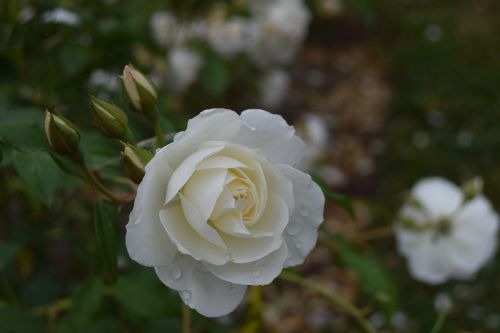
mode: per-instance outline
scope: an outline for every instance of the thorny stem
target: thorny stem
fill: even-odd
[[[93,185],[95,189],[99,190],[105,197],[112,201],[114,201],[118,203],[122,203],[125,202],[116,196],[103,185],[94,175],[88,168],[85,164],[84,166],[84,171],[86,175],[89,182]]]
[[[280,277],[285,280],[294,283],[298,284],[303,287],[310,290],[318,293],[330,300],[332,303],[343,310],[354,318],[362,329],[367,333],[377,333],[377,332],[364,317],[361,311],[349,302],[343,298],[336,294],[330,291],[320,284],[313,281],[311,281],[291,272],[285,271],[281,273]]]
[[[191,333],[191,311],[189,307],[185,304],[183,304],[182,307],[183,327],[183,333]]]

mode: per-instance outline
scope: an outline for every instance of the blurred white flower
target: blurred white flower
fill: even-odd
[[[257,7],[255,15],[257,24],[255,31],[253,32],[252,45],[249,51],[251,55],[258,65],[264,66],[268,66],[272,64],[287,64],[291,62],[306,35],[308,26],[310,19],[310,14],[307,9],[302,0],[278,0],[265,3],[265,5]]]
[[[150,28],[154,39],[158,44],[166,47],[174,45],[181,45],[188,41],[194,34],[195,30],[190,24],[181,21],[176,18],[173,13],[165,11],[157,12],[152,15],[150,21]]]
[[[46,23],[55,23],[72,26],[78,26],[80,22],[80,18],[73,12],[61,7],[45,12],[42,16],[42,21]]]
[[[202,65],[202,60],[198,54],[194,50],[184,47],[175,47],[170,52],[168,56],[168,62],[167,83],[173,91],[181,92],[188,88],[197,78]]]
[[[24,23],[32,19],[35,15],[35,9],[31,6],[24,6],[19,12],[17,18],[19,22]]]
[[[189,121],[186,131],[177,134],[172,143],[158,150],[146,167],[144,177],[138,188],[126,233],[126,245],[130,257],[145,266],[154,267],[159,278],[167,286],[179,292],[184,303],[207,317],[219,317],[232,312],[242,300],[248,285],[265,285],[274,280],[284,268],[301,264],[315,245],[318,227],[322,223],[325,198],[319,186],[313,182],[310,176],[294,168],[301,158],[306,147],[282,117],[260,110],[245,110],[240,115],[227,109],[213,109],[204,111]]]
[[[247,47],[249,40],[249,21],[239,17],[234,17],[227,20],[214,19],[208,23],[208,26],[206,36],[208,42],[215,51],[221,55],[227,57],[235,55],[237,53],[244,51]]]
[[[309,148],[306,153],[304,158],[301,163],[301,167],[306,170],[311,168],[316,160],[321,156],[325,154],[325,149],[328,143],[329,136],[328,121],[321,116],[313,113],[308,113],[304,118],[302,126],[304,134],[304,139]]]
[[[120,83],[117,74],[107,71],[100,69],[98,69],[93,71],[90,75],[89,81],[89,85],[99,87],[103,87],[110,91],[118,91],[120,87]]]
[[[279,69],[274,69],[267,72],[261,80],[260,85],[260,96],[261,102],[265,107],[270,108],[274,108],[280,105],[283,100],[286,96],[290,82],[290,78],[287,72],[283,70]]]
[[[445,311],[448,312],[452,309],[453,305],[453,302],[449,295],[445,293],[441,293],[437,294],[434,300],[434,307],[437,312]]]
[[[491,258],[495,251],[497,244],[498,216],[487,199],[482,194],[466,201],[461,189],[443,178],[433,177],[421,180],[413,188],[410,199],[402,208],[400,212],[400,222],[396,229],[396,234],[399,252],[408,259],[408,264],[410,272],[415,279],[432,284],[442,283],[452,278],[461,279],[469,279]]]

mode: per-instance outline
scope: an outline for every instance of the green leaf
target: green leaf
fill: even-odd
[[[356,221],[356,217],[355,212],[351,199],[348,197],[334,192],[329,189],[327,184],[322,178],[315,174],[311,174],[312,179],[319,185],[327,199],[330,200],[347,212],[353,221]]]
[[[116,207],[105,202],[101,199],[97,199],[95,204],[94,217],[95,234],[97,246],[107,278],[112,282],[115,282],[117,278],[117,253],[116,232],[117,214]]]
[[[218,96],[222,94],[227,87],[229,83],[230,75],[229,70],[225,62],[217,56],[209,52],[206,56],[204,65],[200,73],[200,78],[202,87],[208,92],[214,96]]]
[[[0,139],[8,143],[17,150],[27,152],[37,151],[45,149],[48,147],[43,131],[43,112],[40,110],[31,110],[10,110],[6,113],[0,113]]]
[[[340,258],[344,265],[350,269],[358,276],[361,285],[364,290],[371,295],[390,313],[396,310],[398,301],[398,293],[393,279],[390,274],[376,259],[363,254],[353,249],[345,242],[340,242],[342,249],[340,252]]]
[[[15,169],[21,179],[28,185],[30,193],[34,195],[49,205],[52,203],[55,194],[57,190],[62,184],[63,176],[58,167],[46,152],[40,151],[33,151],[29,153],[23,153],[16,151],[12,151],[10,156]]]
[[[126,276],[121,276],[115,286],[113,286],[113,295],[126,310],[137,316],[150,318],[171,316],[180,318],[181,306],[180,298],[161,283],[153,272],[141,271],[142,272]]]
[[[49,153],[53,160],[57,165],[58,167],[68,174],[76,176],[85,180],[86,176],[84,169],[81,164],[65,156],[60,155],[55,152],[49,149]]]
[[[104,291],[104,287],[101,281],[96,279],[89,280],[80,289],[73,299],[73,305],[66,315],[59,321],[57,329],[58,332],[88,332],[87,328],[93,317],[98,311],[103,299]]]

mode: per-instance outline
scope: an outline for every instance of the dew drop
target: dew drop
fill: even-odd
[[[180,269],[177,265],[173,264],[170,266],[169,274],[172,279],[177,280],[182,277],[182,273]]]
[[[257,129],[253,126],[249,126],[249,127],[251,131],[255,131]]]
[[[184,299],[182,300],[189,301],[191,299],[192,295],[192,293],[188,290],[185,290],[181,291],[181,297]]]
[[[305,217],[309,215],[309,209],[306,207],[302,207],[300,210],[300,212],[301,216]]]
[[[259,269],[257,269],[252,272],[252,276],[256,278],[260,276],[261,272],[261,270]]]
[[[288,235],[293,236],[297,235],[301,232],[302,228],[302,226],[301,225],[297,223],[292,223],[294,224],[291,224],[287,227],[286,231]]]
[[[295,246],[297,249],[301,249],[303,245],[301,242],[297,242],[295,245]]]
[[[231,294],[235,294],[236,292],[236,286],[234,284],[230,284],[228,290],[230,295]]]

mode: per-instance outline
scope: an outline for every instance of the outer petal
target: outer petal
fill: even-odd
[[[499,227],[498,216],[496,212],[493,209],[490,203],[484,196],[480,195],[475,198],[466,204],[460,212],[456,215],[455,222],[457,228],[462,228],[468,232],[479,235],[483,237],[495,237]]]
[[[217,265],[204,264],[213,274],[221,278],[221,279],[235,283],[247,285],[265,285],[271,283],[281,272],[288,253],[287,247],[284,242],[281,247],[267,256],[256,261],[244,264],[239,264],[230,262],[224,265],[216,266]]]
[[[150,266],[166,265],[171,262],[177,253],[177,249],[168,236],[161,224],[158,213],[162,207],[167,183],[172,171],[168,165],[162,161],[154,158],[146,167],[146,173],[144,178],[138,188],[133,210],[131,212],[129,221],[126,227],[126,247],[131,258],[143,265]]]
[[[463,201],[463,195],[461,190],[452,183],[443,178],[435,177],[429,177],[431,178],[426,178],[418,182],[414,187],[411,194],[419,201],[429,214],[431,218],[436,219],[448,217],[457,210]]]
[[[226,315],[235,310],[244,297],[246,289],[245,285],[234,284],[220,279],[211,273],[198,262],[188,256],[178,255],[173,263],[167,266],[155,267],[156,272],[161,281],[169,287],[178,291],[185,304],[192,308],[204,316],[209,317],[217,317]]]
[[[210,141],[233,141],[234,137],[239,133],[241,125],[240,117],[233,111],[225,109],[210,109],[202,112],[197,116],[191,119],[188,123],[187,129],[183,132],[179,132],[174,138],[174,142],[160,149],[156,155],[163,160],[168,161],[170,165],[174,168],[187,157],[194,153],[203,142]]]
[[[445,282],[446,280],[450,278],[453,272],[453,267],[449,259],[449,252],[447,246],[448,239],[438,240],[433,240],[431,234],[426,233],[424,238],[420,244],[408,258],[409,260],[409,268],[412,275],[415,279],[432,284],[437,284]]]
[[[306,147],[302,140],[295,135],[295,131],[293,127],[288,125],[284,119],[279,115],[273,114],[263,110],[254,109],[246,110],[241,113],[241,118],[243,125],[234,142],[239,143],[251,148],[259,149],[269,160],[275,164],[283,164],[296,165],[302,158]]]
[[[313,182],[309,175],[291,167],[284,165],[280,165],[279,167],[283,173],[293,184],[293,191],[295,199],[295,207],[293,211],[288,225],[285,230],[284,237],[289,250],[289,256],[285,263],[285,267],[287,267],[301,264],[309,253],[315,246],[317,239],[317,230],[319,226],[323,221],[324,212],[325,198],[321,190],[317,184]]]

